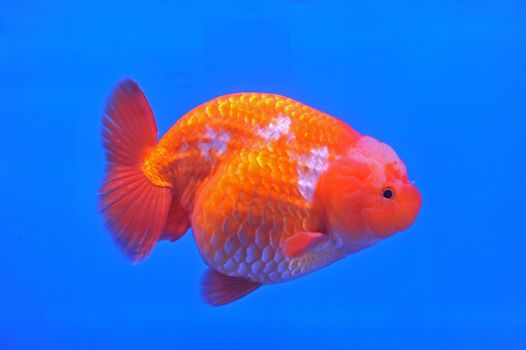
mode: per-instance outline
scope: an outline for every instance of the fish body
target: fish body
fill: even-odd
[[[313,231],[321,227],[321,216],[313,206],[316,182],[331,160],[343,155],[359,137],[352,129],[335,119],[293,100],[277,95],[253,93],[240,93],[215,98],[185,115],[163,136],[146,161],[149,172],[160,178],[159,185],[166,184],[172,188],[181,205],[190,216],[193,233],[202,257],[209,266],[224,274],[242,277],[265,284],[280,282],[300,275],[340,257],[340,252],[333,251],[329,254],[308,253],[301,257],[289,258],[280,252],[283,242],[296,232]]]
[[[205,274],[203,283],[205,300],[215,306],[235,300],[262,285],[277,283],[293,279],[318,269],[406,228],[415,220],[421,201],[419,193],[408,180],[404,164],[390,147],[368,136],[363,136],[341,121],[292,99],[275,94],[239,93],[217,97],[195,108],[179,119],[158,142],[153,114],[143,93],[135,82],[127,79],[118,86],[105,112],[103,135],[109,163],[106,180],[101,190],[101,204],[108,223],[117,240],[134,260],[140,260],[148,254],[156,242],[163,239],[176,240],[191,228],[201,256],[211,270]],[[384,198],[387,190],[397,198]]]

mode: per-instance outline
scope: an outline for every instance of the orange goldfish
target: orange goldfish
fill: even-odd
[[[178,240],[190,227],[202,257],[209,268],[202,279],[203,300],[212,305],[222,305],[241,298],[261,286],[291,280],[319,269],[407,228],[415,221],[421,205],[421,196],[407,175],[406,167],[391,147],[369,136],[362,135],[340,120],[287,97],[263,93],[238,93],[217,97],[193,109],[177,121],[160,140],[152,110],[142,91],[134,81],[127,79],[118,84],[107,105],[103,118],[103,141],[108,163],[106,177],[100,191],[102,213],[117,242],[134,261],[144,259],[159,240]]]

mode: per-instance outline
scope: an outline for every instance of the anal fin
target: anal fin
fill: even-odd
[[[222,274],[209,268],[204,274],[202,280],[202,296],[206,303],[213,306],[219,306],[227,304],[237,300],[252,292],[261,286],[261,284],[241,277],[233,277]]]
[[[160,240],[164,240],[175,241],[181,238],[185,233],[189,229],[190,225],[189,217],[186,211],[180,204],[178,199],[174,197],[172,200],[170,208],[168,212],[166,223],[160,237]]]

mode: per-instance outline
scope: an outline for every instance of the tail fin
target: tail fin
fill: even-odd
[[[148,149],[155,145],[158,133],[153,113],[146,98],[135,81],[127,79],[118,84],[106,107],[103,117],[103,143],[108,161],[106,178],[100,190],[100,205],[107,224],[113,233],[115,239],[123,249],[134,261],[138,261],[147,256],[160,237],[166,222],[172,198],[172,192],[170,188],[155,185],[148,180],[141,169],[145,154]]]

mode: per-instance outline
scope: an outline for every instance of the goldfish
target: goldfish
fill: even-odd
[[[208,267],[202,277],[202,295],[205,302],[214,306],[230,303],[263,286],[289,281],[318,270],[406,229],[416,220],[422,201],[419,191],[409,179],[405,165],[391,147],[370,136],[360,134],[341,120],[285,96],[267,93],[235,93],[217,97],[194,108],[179,119],[159,140],[155,119],[149,103],[139,85],[133,79],[125,79],[118,84],[108,101],[102,117],[102,136],[107,162],[106,174],[99,193],[101,212],[114,239],[128,257],[137,262],[147,257],[156,243],[163,240],[176,241],[191,229],[201,257]]]

